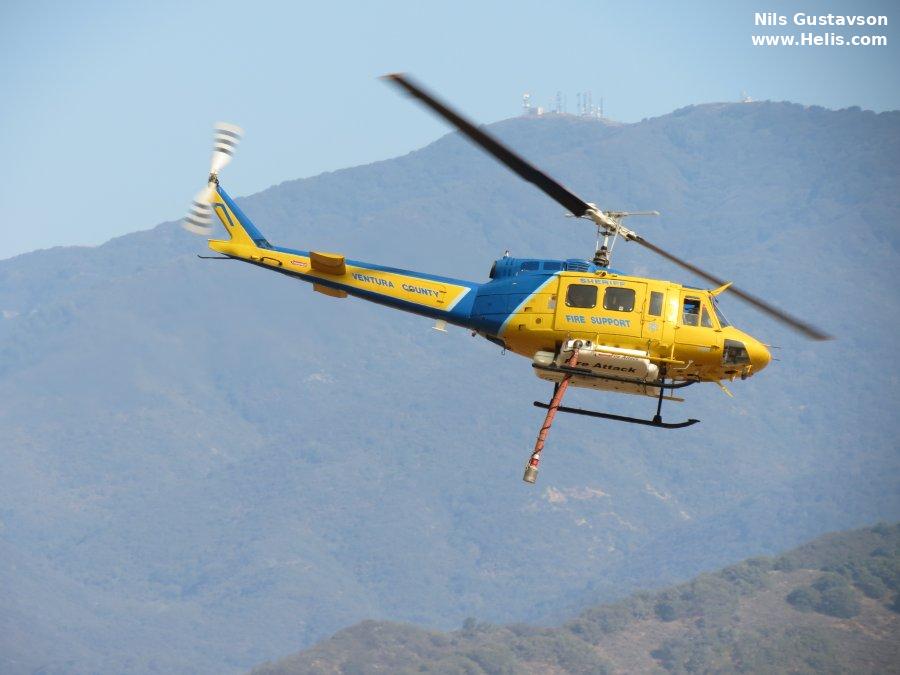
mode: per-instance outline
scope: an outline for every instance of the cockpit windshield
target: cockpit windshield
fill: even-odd
[[[717,299],[713,298],[713,308],[716,315],[718,319],[720,326],[723,328],[727,327],[731,325],[729,321],[725,317],[718,305]]]

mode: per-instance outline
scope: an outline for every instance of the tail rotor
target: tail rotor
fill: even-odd
[[[212,221],[213,204],[219,172],[230,162],[235,150],[243,135],[242,129],[236,125],[220,122],[214,126],[214,138],[209,177],[207,186],[194,197],[188,213],[182,223],[183,228],[195,234],[207,236],[213,232]]]

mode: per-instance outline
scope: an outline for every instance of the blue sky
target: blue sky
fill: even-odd
[[[543,106],[561,89],[573,111],[576,91],[592,90],[595,102],[603,95],[607,115],[627,123],[659,115],[688,104],[738,99],[743,89],[756,99],[788,100],[837,108],[855,105],[878,111],[900,108],[900,79],[894,26],[867,32],[887,34],[888,48],[763,48],[751,46],[754,12],[880,14],[900,22],[894,2],[827,2],[616,2],[575,0],[494,2],[263,2],[6,2],[0,3],[0,84],[4,101],[0,114],[0,197],[4,206],[0,258],[58,244],[98,244],[111,237],[179,218],[207,175],[212,123],[220,119],[240,124],[247,132],[236,161],[225,170],[223,182],[234,195],[250,194],[282,181],[403,154],[447,133],[444,125],[376,79],[389,71],[408,71],[479,121],[491,122],[518,114],[526,90]]]

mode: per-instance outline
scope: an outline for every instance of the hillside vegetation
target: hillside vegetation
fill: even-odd
[[[900,213],[900,114],[761,103],[696,105],[634,124],[612,125],[565,116],[510,119],[490,126],[501,138],[580,195],[609,209],[659,209],[663,216],[629,223],[649,239],[804,317],[837,336],[831,343],[808,343],[723,295],[723,309],[733,323],[772,345],[777,359],[760,377],[732,385],[733,399],[712,385],[689,388],[686,403],[667,406],[667,417],[703,420],[688,430],[665,431],[571,416],[557,418],[535,487],[520,478],[543,416],[531,401],[549,398],[551,386],[535,377],[529,363],[459,329],[439,334],[428,321],[355,300],[324,297],[297,281],[237,262],[197,260],[206,243],[170,222],[93,247],[54,248],[0,262],[0,673],[237,672],[311,644],[363,619],[392,619],[451,631],[471,615],[492,623],[560,621],[587,607],[670,585],[748,557],[778,553],[823,533],[900,519],[896,362],[900,310],[896,290]],[[560,207],[454,133],[408,155],[279,185],[239,201],[270,241],[444,275],[485,281],[493,260],[503,254],[562,258],[591,256],[595,234],[589,223],[563,217]],[[693,284],[698,281],[622,241],[616,246],[616,268]],[[653,401],[577,390],[566,399],[573,406],[647,417]],[[817,608],[828,589],[812,588],[805,603]],[[144,227],[138,207],[122,218]]]
[[[410,625],[370,621],[353,626],[306,651],[253,670],[253,675],[308,675],[382,673],[432,673],[468,675],[513,675],[519,673],[850,673],[900,673],[900,525],[880,525],[873,528],[829,535],[775,558],[754,558],[657,593],[639,593],[615,604],[592,607],[558,628],[542,628],[520,624],[497,626],[468,619],[460,629],[449,633],[425,630]]]

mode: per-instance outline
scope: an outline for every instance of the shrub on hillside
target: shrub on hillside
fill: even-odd
[[[811,587],[801,587],[791,592],[786,598],[787,602],[800,611],[814,611],[820,601],[820,593]]]
[[[857,615],[860,610],[860,605],[852,589],[848,586],[836,586],[828,589],[822,592],[820,601],[816,607],[816,611],[821,613],[840,618],[851,618]]]
[[[662,601],[657,604],[655,608],[656,616],[662,621],[666,622],[673,621],[678,618],[678,613],[673,603],[669,601]]]
[[[868,597],[874,599],[880,599],[884,597],[888,594],[889,590],[886,584],[878,577],[872,574],[869,571],[865,570],[856,575],[853,583]]]
[[[830,589],[835,588],[845,587],[849,584],[846,578],[838,574],[830,572],[821,576],[813,582],[812,587],[820,592],[824,592]]]
[[[894,599],[890,606],[889,606],[891,610],[895,612],[900,613],[900,594],[897,594]]]

